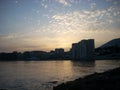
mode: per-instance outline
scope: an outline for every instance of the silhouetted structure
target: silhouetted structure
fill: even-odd
[[[73,42],[71,51],[72,59],[92,59],[94,54],[94,46],[95,48],[94,43],[94,39],[89,39],[87,40],[83,40],[77,43],[74,43]]]
[[[50,54],[50,59],[64,59],[65,55],[64,49],[62,48],[56,48],[55,51],[51,51]]]
[[[8,60],[8,61],[11,60],[52,60],[50,59],[55,60],[59,59],[62,60],[66,59],[71,60],[69,59],[76,60],[82,60],[86,59],[90,60],[97,59],[95,60],[100,59],[120,59],[120,38],[116,39],[114,39],[103,45],[102,46],[95,49],[94,49],[95,47],[94,43],[94,39],[83,40],[77,43],[73,43],[71,48],[70,51],[66,52],[65,52],[63,48],[56,48],[56,49],[49,52],[41,51],[26,51],[22,53],[20,52],[15,51],[10,53],[1,52],[0,55],[0,59],[1,61]],[[94,51],[95,50],[95,53]]]
[[[55,51],[56,54],[60,54],[60,55],[64,54],[64,49],[60,48],[56,48]]]

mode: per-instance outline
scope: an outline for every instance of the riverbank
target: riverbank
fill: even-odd
[[[95,73],[91,75],[85,76],[87,77],[77,79],[73,81],[68,81],[70,82],[63,83],[57,86],[53,87],[53,90],[120,90],[120,67],[112,70],[111,70],[101,73]]]

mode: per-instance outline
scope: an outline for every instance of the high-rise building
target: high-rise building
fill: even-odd
[[[77,59],[77,58],[76,55],[77,57],[77,52],[78,44],[77,43],[73,43],[72,45],[71,52],[71,56],[72,58]]]
[[[94,39],[89,39],[87,40],[83,40],[77,43],[72,44],[71,55],[72,55],[72,59],[83,59],[92,58],[94,54]]]
[[[87,56],[89,57],[93,57],[94,53],[95,46],[94,43],[94,39],[89,39],[87,43],[88,43],[87,50]]]

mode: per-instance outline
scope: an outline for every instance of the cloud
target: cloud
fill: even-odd
[[[112,13],[110,13],[105,10],[97,10],[91,11],[87,10],[89,11],[85,10],[87,11],[75,11],[70,13],[64,14],[58,14],[53,16],[52,19],[54,19],[50,22],[50,26],[52,26],[52,27],[57,29],[58,30],[74,30],[72,31],[76,30],[81,31],[88,30],[86,31],[91,30],[103,30],[107,28],[107,26],[108,26],[112,23],[114,22],[112,17],[111,14]]]
[[[42,3],[41,5],[46,9],[48,6],[47,4]]]
[[[39,33],[34,31],[34,32],[23,33],[19,34],[21,33],[16,33],[12,34],[14,33],[4,35],[0,35],[0,43],[1,41],[0,47],[0,51],[11,51],[15,50],[19,51],[32,50],[40,50],[38,49],[43,50],[47,50],[47,45],[46,47],[45,41],[47,41],[47,37],[43,37],[43,35],[40,35],[40,31]]]
[[[120,8],[120,0],[105,0],[106,2],[111,4],[112,5]]]
[[[66,13],[53,13],[49,16],[48,14],[43,14],[43,17],[50,19],[49,24],[41,26],[40,29],[38,26],[35,31],[34,28],[32,32],[13,34],[3,35],[1,36],[0,34],[0,41],[1,43],[0,48],[5,48],[9,50],[9,47],[12,51],[13,49],[20,50],[27,50],[36,49],[45,50],[49,49],[50,50],[55,48],[53,47],[64,47],[62,48],[70,47],[72,42],[78,42],[78,40],[80,40],[84,38],[99,38],[98,42],[99,41],[102,36],[108,38],[106,39],[117,37],[120,35],[119,29],[120,18],[119,20],[120,14],[120,10],[118,6],[113,5],[108,8],[104,9],[105,10],[99,9],[93,9],[96,7],[96,3],[91,3],[91,8],[86,10],[73,11]],[[73,3],[68,0],[54,0],[65,6],[72,4]],[[42,0],[42,5],[45,9],[46,8],[49,6],[47,1],[48,0]],[[33,9],[33,10],[36,14],[40,14],[41,13],[39,9]],[[29,20],[29,23],[33,23],[33,19],[32,18]],[[41,24],[39,19],[37,24]],[[117,32],[115,30],[118,25]],[[55,10],[53,9],[51,10],[54,10],[50,12],[52,12]],[[26,16],[25,19],[28,19]],[[115,24],[116,22],[117,24],[116,26]],[[75,1],[73,0],[71,0],[71,1]],[[114,0],[116,1],[118,0]],[[112,30],[113,28],[113,32]]]
[[[66,0],[55,0],[58,2],[66,6],[70,6],[70,3]]]
[[[90,3],[91,10],[92,9],[96,7],[96,3]]]

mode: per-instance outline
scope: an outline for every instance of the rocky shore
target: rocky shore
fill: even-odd
[[[120,67],[112,70],[109,70],[105,72],[101,73],[95,73],[91,75],[85,76],[87,77],[77,79],[73,81],[68,81],[70,82],[63,83],[57,86],[53,87],[53,90],[120,90]]]

